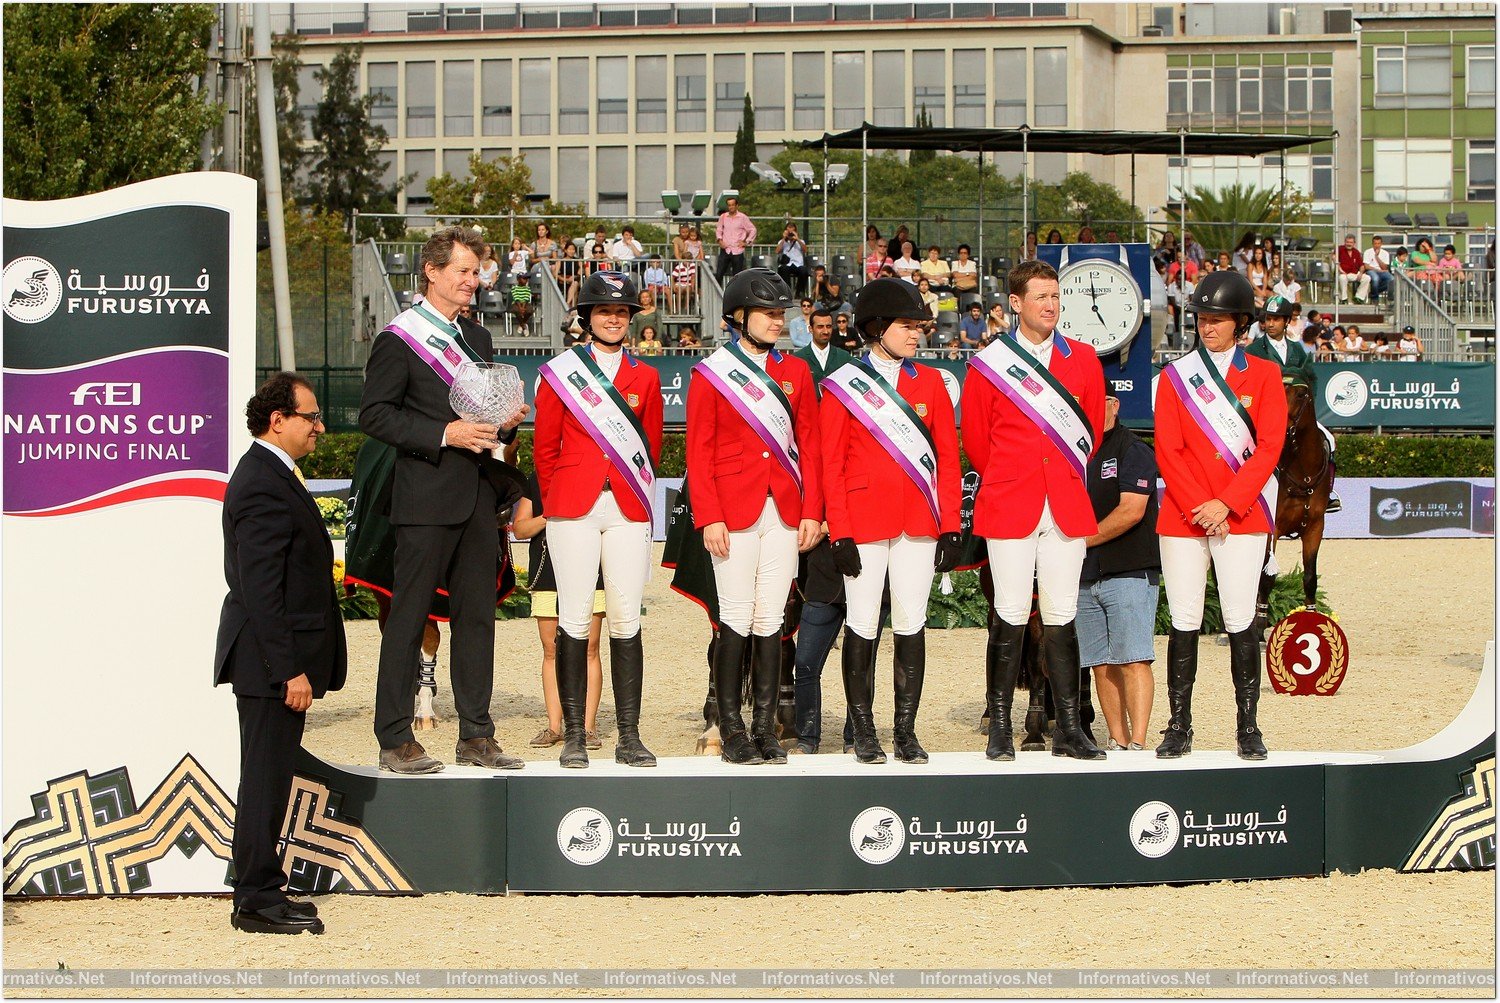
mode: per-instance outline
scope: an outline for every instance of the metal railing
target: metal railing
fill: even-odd
[[[384,324],[400,312],[395,292],[386,269],[381,250],[373,238],[355,245],[352,272],[353,313],[351,338],[358,342],[370,342]]]
[[[1412,325],[1424,348],[1423,359],[1430,361],[1457,361],[1460,357],[1457,325],[1454,319],[1408,272],[1398,272],[1393,275],[1393,322],[1398,331]]]

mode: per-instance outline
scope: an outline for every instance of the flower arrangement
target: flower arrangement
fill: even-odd
[[[315,499],[318,508],[331,537],[335,539],[344,539],[347,519],[349,512],[347,503],[337,497],[323,496]]]

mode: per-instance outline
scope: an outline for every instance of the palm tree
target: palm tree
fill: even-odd
[[[1234,183],[1216,192],[1204,186],[1196,186],[1183,202],[1177,202],[1165,207],[1165,213],[1180,226],[1182,209],[1185,201],[1187,220],[1199,244],[1207,248],[1234,248],[1247,232],[1262,232],[1281,223],[1282,200],[1275,190],[1257,188],[1253,185]],[[1285,220],[1288,225],[1306,221],[1304,201],[1298,198],[1293,186],[1289,185]]]

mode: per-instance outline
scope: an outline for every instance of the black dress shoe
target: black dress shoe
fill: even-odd
[[[231,914],[231,927],[242,932],[282,934],[298,934],[304,932],[319,934],[324,932],[324,922],[315,916],[306,916],[292,908],[292,903],[284,902],[261,910],[238,909]]]
[[[318,912],[316,905],[311,901],[301,901],[289,899],[286,904],[291,911],[300,915],[310,917],[318,917]]]

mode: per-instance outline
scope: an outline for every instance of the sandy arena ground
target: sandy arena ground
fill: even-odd
[[[324,897],[318,904],[330,931],[325,937],[267,938],[232,932],[225,898],[5,902],[4,967],[104,967],[751,967],[815,963],[836,967],[1255,967],[1494,968],[1495,873],[1412,875],[1381,871],[1333,877],[1178,887],[757,897],[463,896],[408,898]],[[1439,732],[1469,699],[1494,631],[1495,543],[1490,540],[1328,541],[1321,554],[1323,585],[1351,642],[1351,668],[1340,692],[1332,699],[1289,699],[1265,689],[1259,719],[1271,750],[1375,750],[1405,747]],[[644,741],[660,756],[690,755],[701,726],[707,632],[702,611],[668,589],[669,573],[658,569],[647,591]],[[918,732],[929,752],[982,749],[982,631],[930,631],[929,664]],[[379,638],[374,622],[350,623],[350,679],[345,689],[314,706],[306,746],[328,761],[372,763],[377,751],[369,729]],[[525,744],[544,724],[534,621],[498,623],[494,713],[506,751],[539,761],[557,755]],[[1226,749],[1234,729],[1227,648],[1204,641],[1194,706],[1197,749]],[[430,752],[450,763],[455,738],[445,645],[440,657],[439,730],[418,735]],[[836,650],[824,674],[825,750],[836,754],[844,707]],[[880,653],[876,718],[889,751],[890,639]],[[612,759],[614,724],[607,668],[599,721],[604,747],[593,755]],[[1165,725],[1164,638],[1157,638],[1157,696],[1151,734]],[[1284,543],[1278,554],[1283,569],[1297,564],[1300,551]],[[1279,990],[1276,995],[1313,995],[1313,990]],[[745,934],[750,923],[775,933]],[[943,995],[995,995],[966,989]],[[1420,995],[1411,989],[1369,995]]]

